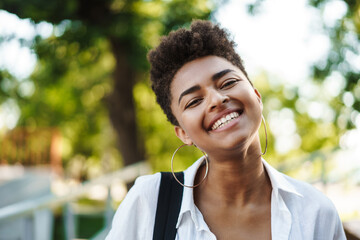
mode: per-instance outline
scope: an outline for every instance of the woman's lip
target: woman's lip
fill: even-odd
[[[243,112],[243,109],[229,109],[227,110],[222,112],[216,115],[210,123],[207,128],[208,131],[212,131],[212,127],[215,123],[217,121],[223,117],[231,113],[235,112],[239,113],[240,116]]]
[[[210,132],[215,132],[213,133],[218,132],[224,131],[226,130],[233,127],[233,126],[237,124],[242,116],[242,115],[241,113],[238,117],[230,121],[230,122],[223,126],[213,130],[210,130]]]

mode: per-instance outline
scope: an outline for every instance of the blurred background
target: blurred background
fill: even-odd
[[[300,0],[296,1],[276,0],[162,0],[30,0],[24,1],[0,0],[0,239],[104,239],[114,212],[137,176],[162,171],[169,171],[172,153],[181,143],[173,133],[173,128],[157,105],[149,83],[149,65],[146,59],[146,52],[159,43],[160,36],[182,26],[189,26],[192,19],[209,19],[228,29],[237,44],[238,53],[242,56],[249,76],[262,95],[269,136],[269,147],[264,159],[279,170],[295,178],[311,183],[331,199],[338,210],[349,239],[359,239],[360,231],[360,2],[356,0]],[[184,170],[202,154],[185,148],[177,154],[175,169]],[[261,139],[264,145],[263,127],[260,127]]]

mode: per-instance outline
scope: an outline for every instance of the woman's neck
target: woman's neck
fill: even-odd
[[[250,154],[251,150],[246,153],[242,152],[241,154],[235,155],[231,158],[228,155],[226,159],[216,158],[209,156],[210,162],[210,168],[207,178],[194,192],[196,201],[197,196],[207,198],[207,200],[217,202],[224,205],[241,207],[250,204],[260,204],[270,201],[271,191],[271,183],[263,165],[260,154]],[[200,169],[197,175],[195,182],[202,176],[204,169]]]

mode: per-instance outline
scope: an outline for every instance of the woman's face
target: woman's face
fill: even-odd
[[[172,99],[171,106],[172,111],[179,123],[179,126],[175,126],[175,131],[178,137],[186,144],[194,144],[209,154],[223,150],[227,151],[240,148],[249,147],[257,135],[261,120],[262,104],[260,95],[256,89],[254,89],[241,70],[225,59],[215,56],[208,56],[191,61],[184,65],[176,74],[172,82],[170,87]]]

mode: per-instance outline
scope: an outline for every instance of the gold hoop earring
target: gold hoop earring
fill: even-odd
[[[184,187],[190,188],[194,188],[200,185],[206,178],[208,174],[209,167],[209,163],[208,159],[206,155],[203,151],[199,149],[202,153],[204,155],[204,159],[206,164],[206,171],[204,176],[202,180],[197,184],[193,186],[186,185],[180,182],[175,175],[173,168],[173,163],[174,157],[179,149],[180,149],[185,146],[190,146],[186,144],[183,144],[175,150],[171,159],[171,171],[173,176],[178,183]],[[199,169],[200,165],[201,167],[201,163],[198,168]]]
[[[261,153],[261,155],[265,155],[267,150],[268,143],[268,139],[266,125],[265,119],[263,115],[262,114],[262,119],[264,127],[265,134],[265,138],[266,142],[265,143],[265,148],[264,152]]]

